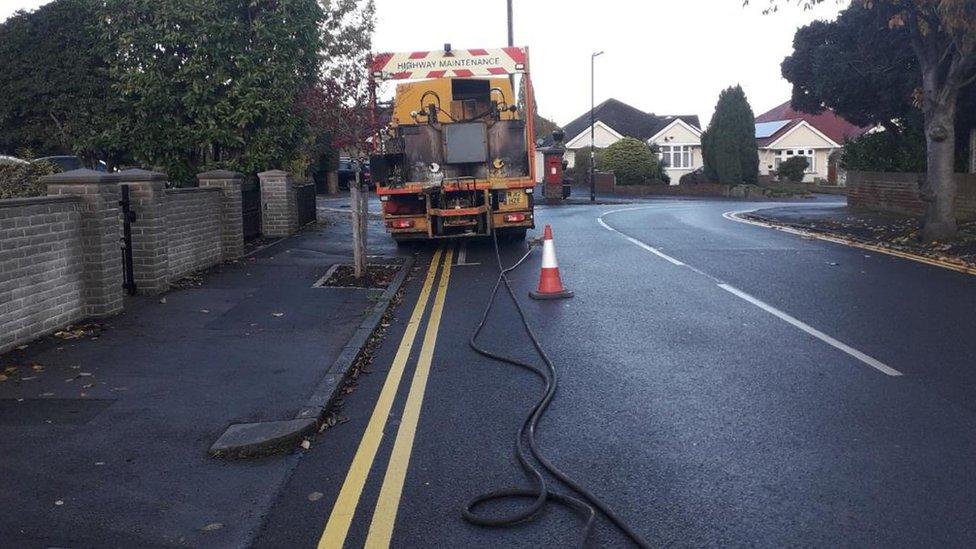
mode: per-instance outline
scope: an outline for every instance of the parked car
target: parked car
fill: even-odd
[[[0,155],[0,164],[11,165],[25,165],[30,163],[25,160],[16,157],[5,155]]]
[[[37,162],[44,161],[59,167],[63,171],[67,171],[84,168],[84,164],[80,158],[76,156],[61,155],[37,158],[33,161]]]
[[[340,157],[337,171],[338,175],[338,184],[340,189],[344,190],[348,190],[355,181],[355,172],[360,163],[348,157]],[[370,179],[370,168],[368,164],[363,164],[360,176],[362,180],[372,187],[372,183]]]
[[[690,185],[707,183],[708,182],[704,175],[704,169],[705,168],[701,167],[681,177],[678,184],[685,185]]]

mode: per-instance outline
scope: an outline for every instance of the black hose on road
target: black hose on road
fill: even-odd
[[[462,515],[465,520],[472,524],[489,527],[499,527],[510,526],[534,519],[550,500],[574,510],[585,518],[580,540],[580,547],[584,547],[595,525],[596,509],[605,516],[638,547],[648,548],[649,544],[596,496],[555,466],[540,450],[536,437],[538,423],[548,408],[555,395],[558,386],[556,368],[529,324],[525,313],[512,287],[507,275],[519,267],[532,253],[531,249],[511,267],[505,268],[500,257],[497,235],[493,232],[494,249],[499,271],[499,275],[492,290],[481,319],[469,340],[470,347],[479,354],[497,361],[521,367],[534,373],[544,381],[544,390],[540,399],[531,409],[518,431],[516,442],[516,456],[523,469],[536,486],[532,489],[513,487],[496,490],[476,496],[465,505]],[[495,353],[479,346],[477,339],[484,328],[495,302],[498,291],[503,283],[517,310],[524,328],[538,355],[545,364],[544,368]],[[523,509],[507,516],[488,517],[475,513],[477,507],[488,502],[508,499],[533,499],[532,503]],[[531,455],[548,472],[571,489],[579,496],[562,494],[551,490],[542,471],[532,463],[525,449],[526,440]]]

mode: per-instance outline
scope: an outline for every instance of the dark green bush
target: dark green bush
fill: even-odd
[[[914,173],[925,172],[927,168],[926,152],[927,148],[925,137],[921,130],[907,129],[899,133],[895,133],[887,131],[864,135],[854,140],[848,140],[845,144],[841,162],[844,168],[850,171],[898,172]]]
[[[809,161],[804,156],[795,156],[781,163],[777,169],[777,174],[780,180],[787,180],[796,183],[802,182],[807,168],[809,167]]]
[[[642,141],[634,138],[624,138],[607,148],[602,157],[602,168],[615,174],[617,184],[624,185],[659,184],[663,183],[659,160],[648,145]]]

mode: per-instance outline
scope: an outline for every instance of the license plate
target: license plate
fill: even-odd
[[[518,206],[523,204],[524,198],[526,196],[524,192],[520,190],[515,191],[506,191],[506,195],[505,202],[508,205]]]

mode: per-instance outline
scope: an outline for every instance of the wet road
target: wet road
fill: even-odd
[[[976,278],[946,270],[730,221],[722,213],[770,206],[726,201],[667,200],[618,205],[542,208],[538,219],[553,226],[564,283],[577,294],[572,300],[539,303],[526,298],[536,284],[541,256],[537,251],[511,276],[530,318],[559,369],[560,391],[540,427],[540,444],[553,461],[602,498],[654,546],[855,546],[862,547],[973,546],[976,491],[974,391],[976,380]],[[487,529],[466,524],[459,515],[465,502],[477,494],[512,485],[529,486],[513,455],[514,433],[543,387],[533,374],[480,357],[466,346],[495,278],[494,250],[484,242],[419,250],[421,265],[370,373],[344,401],[345,423],[317,437],[267,517],[256,547],[560,547],[576,545],[582,521],[570,511],[552,504],[535,521],[504,529]],[[532,360],[534,356],[510,303],[501,299],[489,321],[484,345]],[[601,518],[589,546],[626,547],[628,541]],[[525,247],[507,244],[501,253],[507,263],[519,258]],[[515,508],[504,504],[486,508],[499,512]]]

